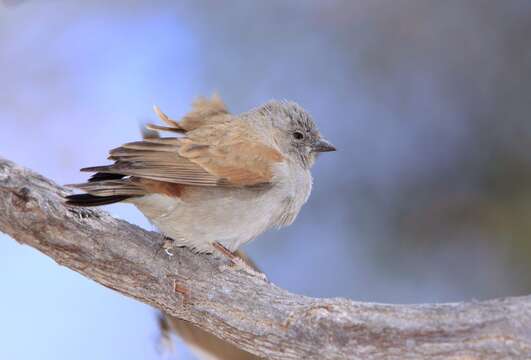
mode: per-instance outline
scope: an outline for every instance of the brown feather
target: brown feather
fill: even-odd
[[[199,165],[210,173],[215,175],[221,179],[225,179],[227,183],[237,186],[249,186],[263,184],[271,182],[273,177],[273,165],[283,160],[283,157],[279,151],[263,143],[258,135],[245,121],[235,120],[228,124],[217,124],[201,128],[188,134],[187,138],[180,139],[179,155]],[[210,142],[212,145],[204,146]]]
[[[169,118],[166,114],[162,112],[158,106],[154,106],[154,108],[153,108],[158,117],[164,122],[171,128],[175,130],[183,130],[180,125],[176,121]]]
[[[100,188],[83,186],[84,190],[107,194],[131,191],[136,195],[138,191],[150,189],[154,192],[173,194],[180,194],[181,189],[158,183],[200,186],[219,186],[230,187],[263,185],[272,182],[274,164],[284,159],[279,151],[263,142],[260,135],[246,122],[232,117],[219,97],[215,96],[210,99],[200,98],[194,103],[193,108],[179,123],[171,119],[155,107],[156,114],[174,131],[187,133],[181,138],[171,137],[163,138],[157,137],[153,134],[141,141],[130,142],[111,150],[108,159],[116,161],[112,165],[84,168],[82,171],[116,174],[149,180],[141,190],[125,188],[126,179],[121,181],[122,187],[117,189],[115,184],[104,183]]]
[[[122,180],[107,180],[101,181],[67,185],[68,186],[77,188],[86,192],[91,195],[104,197],[107,196],[124,195],[133,196],[137,196],[146,195],[146,190],[136,184],[130,179],[124,179]]]
[[[230,120],[230,114],[220,97],[216,94],[214,94],[211,99],[200,97],[194,101],[191,111],[185,115],[178,125],[187,131],[191,131],[206,125]]]
[[[220,178],[210,173],[198,165],[178,155],[179,154],[165,151],[151,151],[123,148],[119,148],[112,151],[112,155],[109,158],[116,161],[113,165],[84,168],[80,171],[89,172],[97,172],[121,174],[161,181],[187,185],[208,186],[217,186]]]
[[[144,138],[144,141],[151,143],[161,144],[168,145],[175,145],[175,146],[179,145],[179,139],[174,137],[169,137],[161,138],[159,137],[155,138],[151,137],[153,138]]]
[[[143,179],[141,178],[137,180],[141,186],[145,189],[147,193],[158,193],[166,195],[173,197],[181,197],[185,188],[184,185],[158,181],[147,179]]]
[[[201,97],[195,100],[192,106],[192,110],[184,116],[180,122],[171,119],[156,106],[154,106],[154,111],[161,120],[169,126],[162,126],[154,124],[145,125],[148,129],[156,131],[167,131],[181,133],[185,133],[196,129],[209,123],[213,123],[226,120],[229,113],[224,103],[218,95],[214,94],[211,99]]]
[[[134,196],[140,196],[154,193],[158,193],[174,197],[181,197],[185,187],[184,185],[167,182],[135,177],[118,180],[105,180],[101,181],[67,185],[68,186],[77,188],[84,191],[88,194],[98,197],[125,196],[129,197]]]
[[[155,131],[166,131],[171,132],[182,133],[186,132],[182,129],[178,128],[169,127],[153,124],[147,124],[146,127],[147,129]]]
[[[121,148],[131,149],[136,150],[159,151],[165,151],[177,153],[178,146],[169,144],[165,144],[160,142],[146,141],[141,141],[131,142],[124,144]],[[109,151],[112,155],[113,150]]]

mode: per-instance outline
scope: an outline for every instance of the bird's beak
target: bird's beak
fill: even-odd
[[[320,138],[319,140],[315,141],[313,145],[312,146],[312,151],[315,152],[329,152],[336,151],[336,148],[328,141],[326,139]]]

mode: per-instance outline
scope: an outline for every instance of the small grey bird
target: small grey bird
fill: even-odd
[[[87,193],[67,196],[67,204],[75,206],[96,206],[120,202],[132,203],[165,235],[173,240],[174,245],[188,247],[199,253],[225,252],[227,256],[266,230],[291,224],[310,195],[312,184],[310,170],[318,153],[336,150],[333,146],[321,136],[311,116],[293,101],[273,101],[240,115],[230,114],[219,97],[215,96],[211,99],[200,98],[194,103],[192,111],[178,122],[170,119],[156,108],[154,109],[167,126],[148,125],[143,141],[131,142],[110,151],[109,159],[115,162],[110,165],[85,168],[80,171],[96,172],[86,183],[72,185]],[[158,131],[174,133],[173,137],[158,137]]]

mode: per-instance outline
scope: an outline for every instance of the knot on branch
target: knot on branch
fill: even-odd
[[[31,190],[27,187],[24,186],[16,190],[11,190],[12,197],[12,201],[13,206],[20,210],[25,211],[26,211],[30,210],[31,206],[29,206],[32,201]]]

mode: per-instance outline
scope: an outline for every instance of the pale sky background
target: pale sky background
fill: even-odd
[[[39,172],[61,184],[80,182],[86,177],[78,168],[105,163],[107,150],[139,137],[139,123],[155,118],[151,110],[154,103],[173,118],[186,113],[193,98],[218,91],[232,111],[239,113],[275,97],[295,100],[312,113],[321,131],[340,151],[322,156],[314,169],[315,185],[311,198],[294,225],[285,230],[267,233],[245,248],[274,283],[295,292],[318,297],[348,297],[355,300],[400,303],[468,300],[531,293],[530,265],[531,135],[531,1],[480,1],[392,0],[260,2],[236,1],[29,1],[4,0],[0,5],[0,155]],[[157,351],[156,311],[92,282],[0,234],[0,359],[194,359],[180,343],[174,354],[164,355]],[[130,205],[113,205],[107,211],[147,228],[151,225]]]

